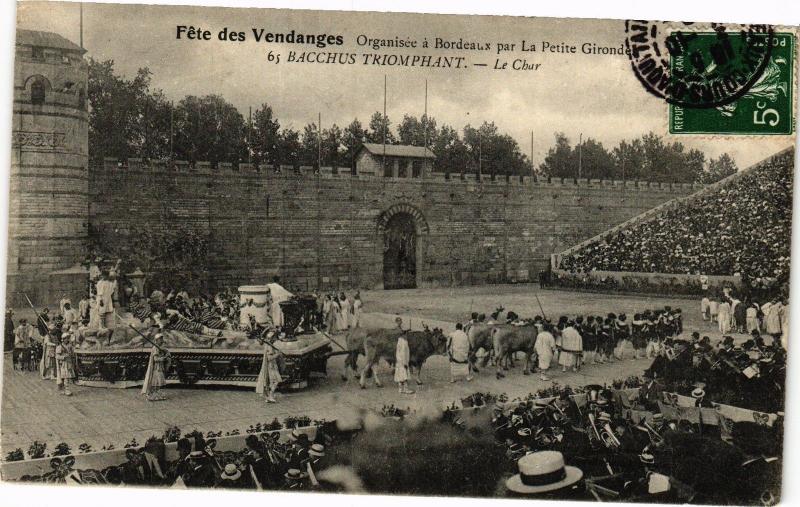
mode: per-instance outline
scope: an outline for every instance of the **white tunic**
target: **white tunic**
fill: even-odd
[[[394,380],[397,382],[407,382],[409,378],[408,370],[410,359],[410,351],[408,342],[404,336],[401,336],[397,341],[395,361],[396,361],[395,367]]]
[[[554,352],[556,349],[555,339],[552,334],[546,331],[538,333],[534,348],[538,358],[538,364],[540,369],[545,370],[549,368],[554,356]]]
[[[363,304],[361,299],[356,299],[353,303],[353,310],[351,318],[350,327],[355,328],[359,327],[360,323],[360,317]]]

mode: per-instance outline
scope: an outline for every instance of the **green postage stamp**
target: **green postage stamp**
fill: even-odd
[[[669,108],[669,133],[674,134],[780,135],[791,134],[794,130],[794,114],[792,87],[794,72],[795,34],[786,32],[779,32],[763,38],[759,57],[763,57],[758,66],[758,71],[747,75],[752,78],[737,96],[721,104],[710,104],[705,107],[695,107],[670,103]],[[742,65],[746,35],[742,33],[729,34],[721,40],[717,32],[695,33],[681,41],[683,50],[677,55],[671,55],[670,65],[673,75],[679,75],[691,69],[736,76],[736,65]]]

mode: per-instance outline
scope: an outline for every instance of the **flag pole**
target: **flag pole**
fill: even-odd
[[[424,144],[425,150],[427,153],[428,143],[428,127],[429,123],[427,110],[428,94],[428,84],[426,78],[425,82],[424,109],[424,121],[423,125],[424,133]]]
[[[79,36],[80,46],[82,50],[84,48],[83,35],[83,4],[82,1],[79,5],[80,21],[80,38]]]
[[[321,157],[322,152],[321,151],[321,142],[322,138],[321,123],[321,112],[318,112],[318,169],[321,173],[321,166],[322,168],[321,162],[322,158]]]
[[[383,151],[382,162],[384,173],[385,175],[386,167],[386,119],[387,97],[387,76],[385,73],[384,78],[384,93],[383,116],[382,126],[383,136]]]

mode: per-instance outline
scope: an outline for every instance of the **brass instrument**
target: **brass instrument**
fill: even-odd
[[[641,426],[645,428],[650,438],[652,444],[658,446],[662,445],[664,442],[664,438],[653,428],[644,420],[641,422]]]
[[[617,449],[622,446],[609,424],[606,421],[603,426],[600,432],[601,439],[608,449]]]

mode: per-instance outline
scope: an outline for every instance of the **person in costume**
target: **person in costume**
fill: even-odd
[[[408,388],[410,357],[410,350],[405,331],[398,336],[396,347],[394,380],[398,383],[399,392],[403,394],[412,394],[415,392]],[[402,331],[402,319],[397,316],[396,322]]]
[[[352,328],[356,328],[360,326],[360,320],[363,307],[363,303],[360,296],[360,292],[356,292],[352,306],[352,313],[350,327]]]
[[[573,321],[567,321],[566,325],[561,334],[562,338],[561,345],[561,350],[559,356],[559,363],[562,367],[562,372],[566,372],[570,367],[574,371],[578,371],[580,367],[580,359],[582,352],[582,338],[578,331],[575,329]]]
[[[59,336],[56,333],[50,332],[42,338],[42,357],[39,365],[40,375],[43,380],[56,380],[57,376],[57,372],[56,349],[60,342]]]
[[[541,373],[539,378],[544,381],[549,381],[550,379],[546,374],[553,360],[554,355],[557,348],[554,337],[552,333],[552,325],[545,324],[541,332],[537,335],[534,347],[538,360],[538,366]]]
[[[447,347],[450,365],[450,382],[454,383],[460,378],[466,378],[467,381],[471,381],[469,358],[470,348],[469,338],[463,330],[463,325],[457,322],[456,329],[448,336]]]
[[[266,403],[276,403],[275,393],[279,385],[283,380],[280,372],[279,361],[281,355],[280,351],[275,348],[274,344],[277,331],[273,331],[273,333],[266,336],[264,340],[264,350],[261,369],[257,382],[256,389],[256,394],[264,394]]]
[[[34,327],[28,323],[26,318],[19,319],[19,325],[14,331],[14,347],[12,357],[14,368],[18,367],[23,371],[29,370],[31,344],[34,336]]]
[[[340,305],[340,311],[339,315],[340,319],[340,330],[344,331],[350,328],[351,312],[351,304],[349,300],[346,296],[344,292],[342,292],[339,297]]]
[[[152,347],[147,371],[141,393],[146,395],[148,401],[162,401],[167,399],[163,393],[162,389],[166,384],[166,374],[170,357],[169,352],[163,348],[163,334],[159,333],[153,337],[153,347]]]
[[[72,392],[67,388],[68,384],[75,382],[76,375],[74,365],[74,349],[71,343],[71,337],[69,333],[64,333],[61,338],[61,343],[56,347],[55,354],[57,365],[57,385],[60,393],[67,396],[71,396]]]

